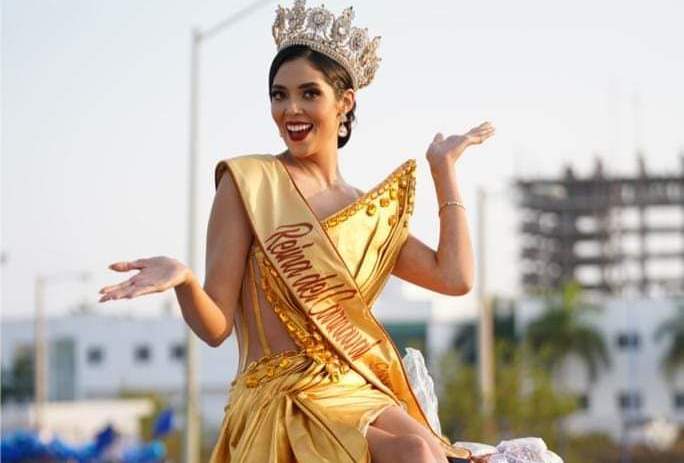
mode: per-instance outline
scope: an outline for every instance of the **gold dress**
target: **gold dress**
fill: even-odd
[[[406,402],[372,384],[328,340],[307,315],[271,259],[267,258],[264,241],[255,239],[250,250],[242,286],[240,308],[235,321],[240,357],[238,372],[230,386],[224,418],[209,463],[370,462],[366,435],[368,427],[382,411],[394,404],[406,408]],[[410,159],[393,171],[384,181],[332,215],[317,222],[352,277],[364,301],[370,308],[387,281],[399,252],[408,235],[408,216],[413,206],[415,160]],[[290,191],[306,202],[281,161],[270,155],[250,155],[249,162],[263,167]],[[265,177],[260,180],[243,181],[243,189],[270,188],[273,181]],[[216,187],[225,170],[238,179],[225,159],[217,165],[215,173]],[[247,201],[244,207],[258,209],[262,215],[278,205],[261,204],[261,199],[252,205]],[[273,202],[284,201],[282,194],[273,194]],[[244,200],[248,192],[241,191]]]

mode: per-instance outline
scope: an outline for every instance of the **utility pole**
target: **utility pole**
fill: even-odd
[[[35,415],[34,429],[39,434],[45,425],[44,416],[45,403],[47,398],[46,363],[45,315],[44,310],[45,277],[40,275],[36,277],[35,286],[35,307],[34,332],[34,393]]]
[[[68,271],[46,276],[42,275],[36,276],[35,287],[34,352],[34,393],[35,415],[33,426],[36,432],[40,432],[45,426],[45,405],[48,399],[48,379],[49,367],[47,357],[47,347],[48,343],[46,334],[45,297],[45,291],[47,284],[72,279],[78,279],[85,282],[90,278],[90,272],[76,272]]]
[[[196,194],[197,147],[198,143],[197,131],[198,121],[197,117],[198,109],[199,57],[199,50],[201,35],[197,29],[193,29],[191,39],[190,114],[189,147],[190,157],[188,167],[189,178],[188,201],[188,268],[195,268],[196,256]],[[186,408],[184,442],[184,462],[189,463],[198,463],[200,454],[199,401],[197,383],[197,374],[198,364],[196,350],[196,338],[190,327],[186,325],[185,374],[185,404]]]
[[[480,308],[480,313],[478,327],[478,363],[480,390],[482,399],[481,410],[485,424],[485,432],[488,438],[494,438],[496,433],[494,417],[495,405],[494,360],[494,338],[491,302],[487,293],[486,280],[486,209],[487,193],[481,186],[477,191],[477,207],[478,221],[477,232],[478,254],[478,301]]]
[[[225,30],[233,24],[243,19],[261,7],[273,2],[273,0],[262,0],[253,3],[205,31],[193,28],[191,32],[190,65],[189,156],[188,173],[189,177],[188,190],[188,231],[187,266],[192,269],[196,268],[196,248],[197,240],[196,236],[197,210],[196,202],[197,192],[197,184],[196,180],[199,139],[199,112],[200,58],[201,44],[206,40]],[[196,350],[196,337],[188,325],[186,331],[185,373],[185,429],[183,443],[184,463],[199,463],[200,453],[200,429],[199,396],[197,381],[197,373],[199,368]]]

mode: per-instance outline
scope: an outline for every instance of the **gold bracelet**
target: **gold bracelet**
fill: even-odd
[[[438,215],[440,215],[443,209],[449,206],[456,206],[461,208],[465,211],[465,207],[461,201],[455,200],[457,201],[447,201],[442,204],[439,208],[438,211]]]

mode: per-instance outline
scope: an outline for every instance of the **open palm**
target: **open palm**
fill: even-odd
[[[110,265],[110,269],[120,272],[127,272],[133,270],[140,270],[137,274],[125,281],[114,285],[104,287],[99,291],[102,296],[98,302],[104,302],[111,299],[132,298],[142,295],[157,292],[161,292],[174,287],[186,281],[189,271],[188,267],[175,259],[163,256],[144,258],[131,261],[116,262]]]
[[[495,133],[495,127],[489,122],[485,122],[473,128],[463,135],[452,135],[446,138],[441,133],[437,133],[429,147],[426,155],[427,159],[432,166],[440,165],[446,162],[452,163],[460,157],[468,146],[481,144]]]

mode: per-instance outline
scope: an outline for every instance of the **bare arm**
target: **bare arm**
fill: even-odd
[[[190,273],[185,283],[175,288],[185,321],[205,342],[212,346],[218,346],[232,333],[234,322],[234,314],[239,304],[240,290],[250,245],[253,237],[238,191],[230,174],[226,172],[220,182],[214,200],[208,225],[206,253],[206,273],[204,287],[201,287],[195,275]]]
[[[221,344],[232,332],[236,307],[239,303],[241,284],[247,256],[252,240],[252,233],[236,187],[230,175],[224,175],[217,189],[208,224],[205,285],[202,287],[191,269],[174,258],[163,256],[116,262],[110,265],[110,269],[120,272],[139,270],[137,274],[123,282],[102,288],[100,302],[125,298],[130,298],[174,288],[185,321],[196,334],[208,344],[215,347]]]
[[[440,215],[440,227],[438,247],[436,251],[417,238],[410,234],[401,250],[393,271],[396,276],[412,283],[443,294],[454,295],[465,295],[473,286],[474,260],[465,211],[459,207],[446,207]],[[441,205],[444,201],[461,200],[453,165],[441,172],[433,172],[438,201]]]
[[[455,206],[445,207],[439,215],[440,228],[438,249],[435,251],[420,240],[410,234],[402,248],[392,271],[398,277],[415,284],[440,293],[451,295],[463,295],[471,290],[474,279],[474,257],[468,228],[467,217],[463,208]],[[436,136],[427,153],[439,205],[449,201],[462,201],[457,180],[455,162],[468,146],[481,143],[495,132],[493,127],[486,122],[462,136],[452,136],[444,140],[440,133]]]

